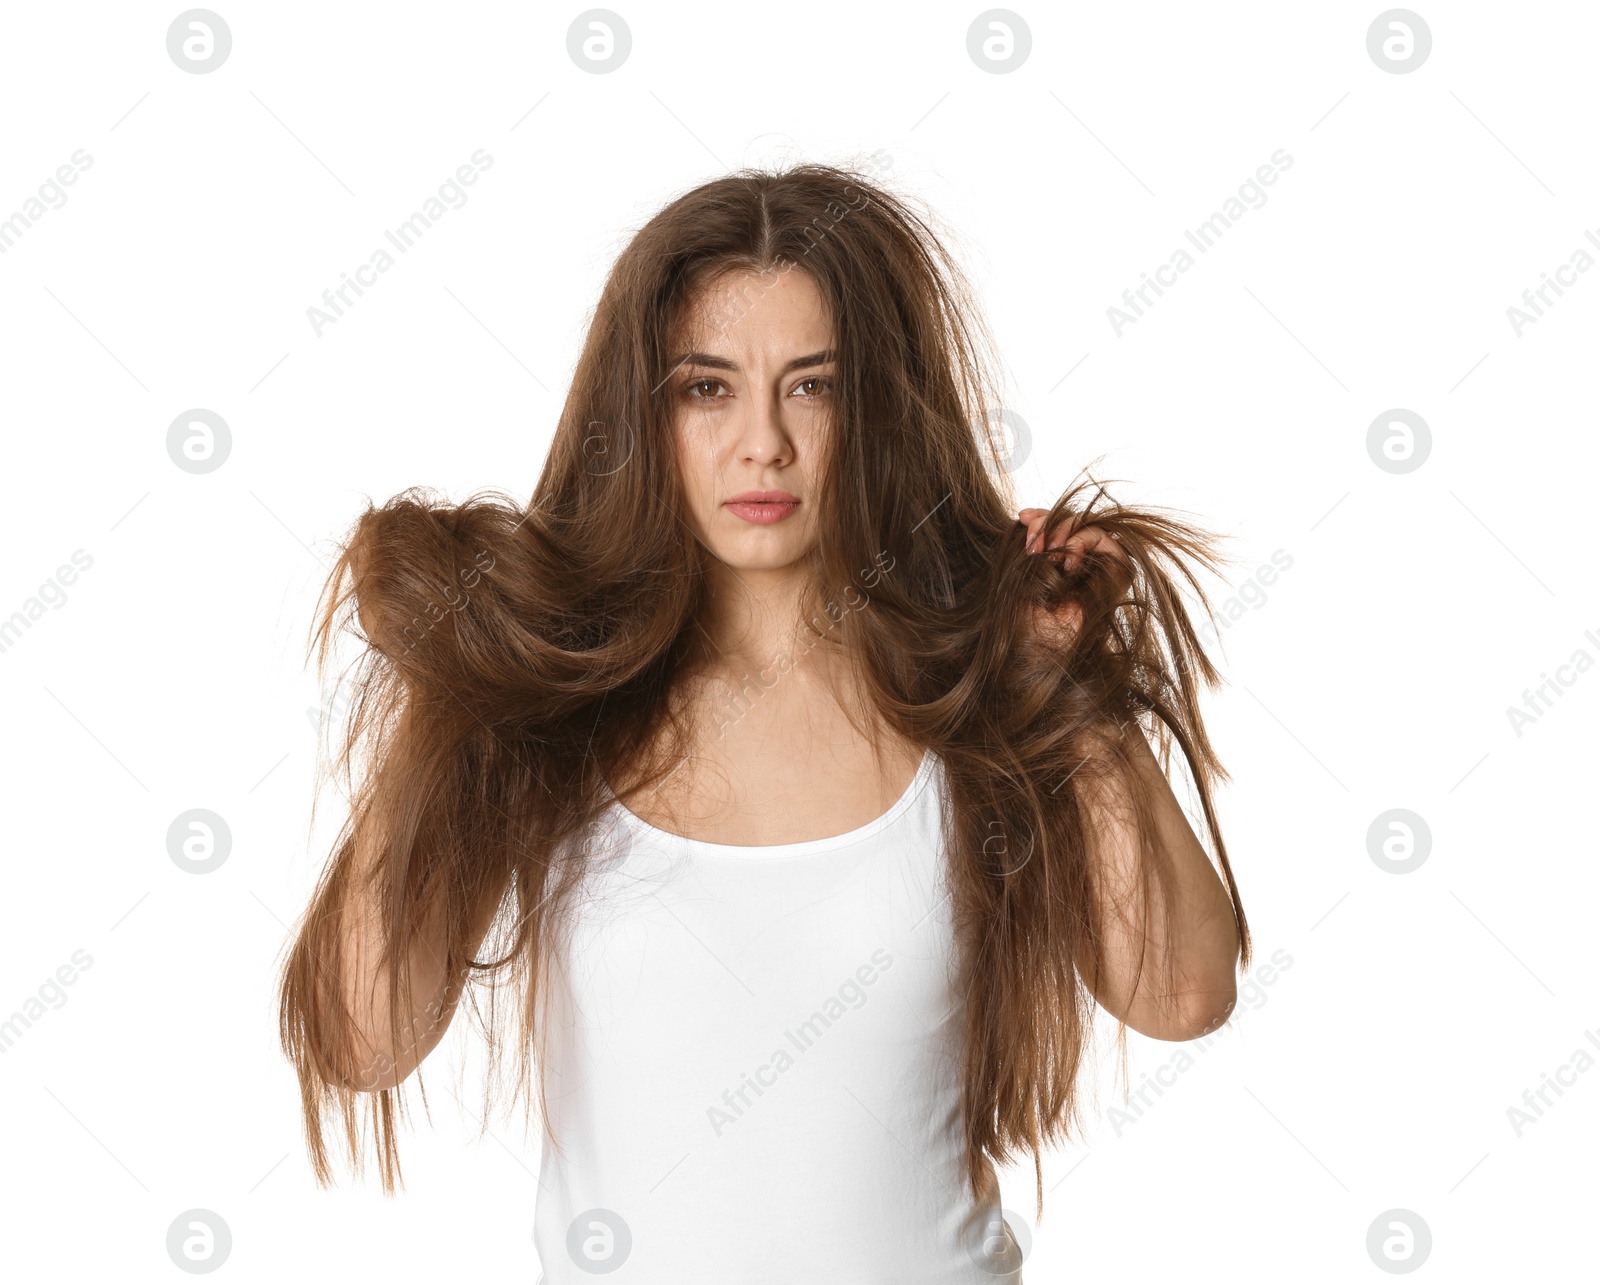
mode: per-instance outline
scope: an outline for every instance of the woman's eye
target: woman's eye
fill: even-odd
[[[702,394],[699,390],[708,387],[714,390],[722,386],[722,381],[710,378],[704,378],[692,382],[686,386],[686,392],[691,398],[701,400],[709,400],[714,399],[716,395],[714,391],[710,394]]]
[[[832,380],[824,377],[808,377],[796,385],[797,389],[810,385],[823,385],[825,391],[832,391]],[[821,396],[823,391],[814,391],[803,395],[807,398]]]

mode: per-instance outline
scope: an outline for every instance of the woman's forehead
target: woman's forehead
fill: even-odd
[[[751,347],[769,347],[776,343],[816,341],[816,346],[826,345],[833,333],[825,300],[813,279],[802,271],[759,273],[748,270],[726,270],[703,284],[686,299],[675,328],[677,348],[711,352]]]

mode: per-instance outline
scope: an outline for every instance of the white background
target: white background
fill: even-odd
[[[1034,1227],[1032,1166],[1005,1172],[1005,1204],[1034,1229],[1026,1280],[1378,1280],[1365,1240],[1372,1220],[1396,1207],[1422,1216],[1434,1239],[1424,1276],[1466,1282],[1592,1272],[1600,1066],[1583,1072],[1519,1137],[1506,1111],[1600,1036],[1592,817],[1597,665],[1519,735],[1506,710],[1581,649],[1600,662],[1600,600],[1592,573],[1597,272],[1587,272],[1518,336],[1506,311],[1600,231],[1595,141],[1600,13],[1588,4],[1422,5],[1433,52],[1408,75],[1379,69],[1365,44],[1382,4],[1025,6],[1032,55],[1009,75],[980,70],[965,46],[978,4],[621,7],[634,47],[618,71],[588,74],[566,52],[576,6],[219,4],[234,47],[214,73],[180,71],[165,47],[179,5],[14,6],[0,57],[0,220],[17,211],[80,148],[93,165],[0,256],[0,396],[6,463],[0,618],[20,610],[79,548],[94,561],[0,658],[10,848],[0,958],[0,1016],[21,1008],[79,948],[93,963],[3,1054],[5,1274],[15,1280],[177,1280],[165,1232],[183,1210],[216,1210],[234,1234],[223,1277],[242,1281],[538,1277],[531,1237],[538,1136],[502,1119],[476,1140],[477,1080],[453,1075],[457,1036],[428,1064],[432,1118],[402,1138],[408,1193],[385,1201],[372,1178],[319,1192],[304,1160],[296,1084],[275,1043],[275,970],[335,826],[336,793],[310,830],[318,688],[303,648],[326,558],[362,503],[413,485],[531,493],[603,273],[635,227],[679,191],[744,164],[892,157],[888,182],[935,209],[982,292],[1034,450],[1016,476],[1024,503],[1045,505],[1097,456],[1123,498],[1180,507],[1233,537],[1236,584],[1282,549],[1293,564],[1223,635],[1228,683],[1207,710],[1231,783],[1220,807],[1260,960],[1293,959],[1138,1121],[1114,1125],[1109,1073],[1090,1136],[1045,1158],[1046,1217]],[[469,195],[319,338],[306,313],[480,147],[494,158]],[[1106,314],[1279,149],[1293,167],[1120,338]],[[168,823],[197,806],[226,818],[234,848],[216,873],[188,874],[166,855]],[[193,476],[167,457],[168,424],[196,406],[224,417],[234,442],[224,467]],[[1415,472],[1390,474],[1368,458],[1367,426],[1395,406],[1424,417],[1433,449]],[[1367,827],[1392,807],[1424,817],[1433,845],[1421,869],[1397,876],[1368,856]],[[1133,1036],[1135,1086],[1182,1048]]]

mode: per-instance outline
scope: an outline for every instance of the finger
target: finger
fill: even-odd
[[[1095,533],[1093,527],[1085,527],[1074,530],[1064,527],[1053,533],[1047,540],[1047,549],[1060,552],[1062,569],[1067,572],[1075,572],[1082,564],[1084,552],[1095,544]]]
[[[1040,510],[1037,517],[1031,520],[1028,526],[1028,536],[1025,547],[1030,553],[1060,549],[1069,537],[1065,534],[1071,528],[1061,524],[1046,533],[1044,524],[1049,512]]]
[[[1125,573],[1129,567],[1127,552],[1113,536],[1103,531],[1098,531],[1095,546],[1096,551],[1105,556]]]
[[[1052,532],[1047,542],[1047,546],[1051,548],[1080,548],[1084,539],[1084,533],[1091,528],[1082,528],[1075,532],[1070,527],[1063,525]]]
[[[1064,543],[1075,552],[1079,560],[1085,555],[1092,552],[1102,554],[1118,561],[1125,555],[1121,545],[1107,532],[1095,526],[1083,527]]]
[[[1102,529],[1091,525],[1083,527],[1060,541],[1063,570],[1068,573],[1075,573],[1082,568],[1088,555],[1092,553],[1102,556],[1126,574],[1127,561],[1125,552],[1115,538]]]
[[[1092,531],[1078,556],[1080,562],[1090,552],[1097,554],[1111,570],[1116,584],[1123,589],[1131,584],[1134,574],[1128,552],[1115,538],[1105,531],[1096,529]]]

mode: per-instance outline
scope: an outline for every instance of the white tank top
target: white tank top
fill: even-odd
[[[548,983],[546,1090],[550,1126],[563,1147],[544,1146],[533,1234],[546,1285],[608,1279],[652,1285],[1021,1285],[1020,1254],[1001,1216],[997,1183],[989,1200],[974,1202],[965,1183],[959,1080],[962,1005],[956,985],[941,820],[944,768],[930,749],[904,795],[882,816],[841,836],[775,845],[727,845],[690,840],[653,827],[612,799],[596,826],[573,929],[561,939]]]

